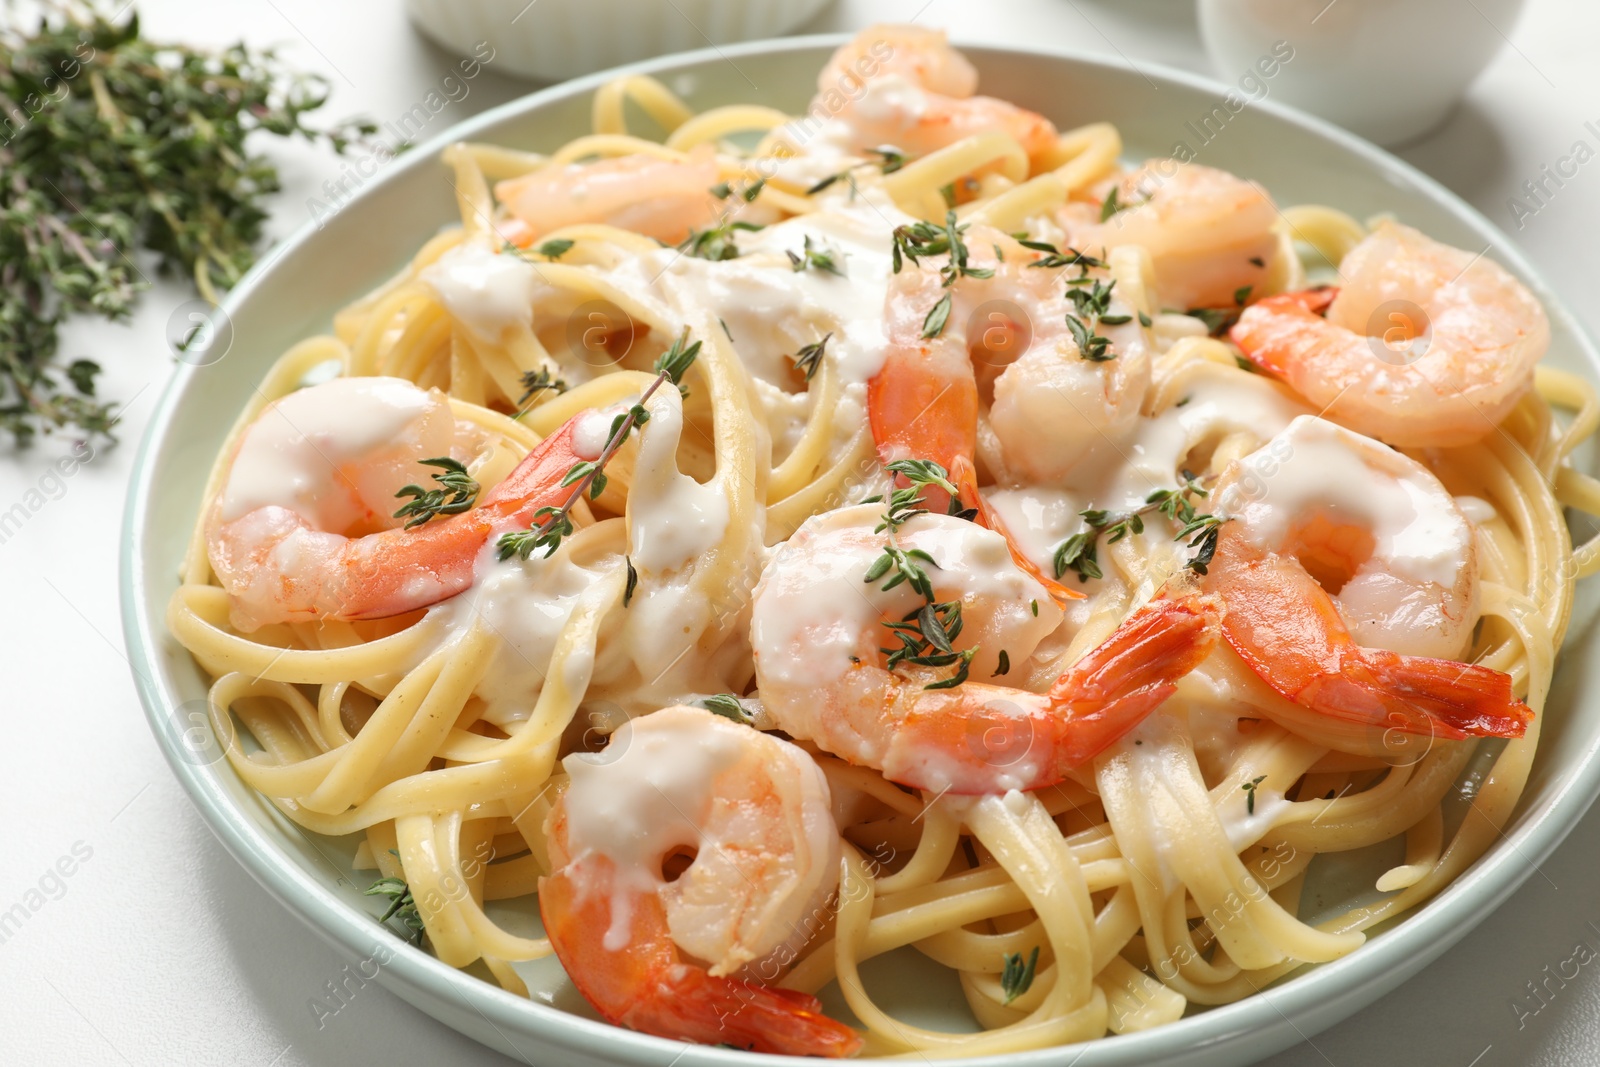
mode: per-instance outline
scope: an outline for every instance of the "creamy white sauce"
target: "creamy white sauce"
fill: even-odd
[[[640,432],[640,441],[628,506],[630,553],[636,568],[658,573],[679,571],[716,547],[725,538],[731,505],[716,482],[702,484],[677,470],[676,454],[683,427],[682,403],[676,389],[669,386],[658,390],[645,405],[652,415]]]
[[[489,342],[499,341],[507,329],[516,326],[531,328],[534,304],[541,284],[535,266],[514,254],[499,253],[481,241],[469,240],[447,251],[420,273],[421,280],[432,289],[451,316],[480,338]]]
[[[1320,509],[1338,521],[1364,526],[1376,540],[1374,559],[1381,560],[1385,569],[1413,582],[1453,586],[1471,540],[1471,531],[1451,498],[1432,475],[1418,467],[1414,476],[1399,476],[1373,468],[1361,457],[1361,449],[1384,447],[1325,420],[1303,415],[1264,447],[1241,461],[1244,478],[1238,485],[1240,493],[1219,495],[1218,505],[1240,520],[1240,526],[1252,543],[1271,552],[1287,541],[1293,525]],[[1359,571],[1352,585],[1363,578]]]
[[[1311,410],[1262,377],[1244,375],[1228,368],[1207,364],[1190,371],[1187,388],[1179,401],[1155,417],[1142,419],[1120,462],[1087,474],[1081,484],[1094,506],[1123,511],[1140,505],[1153,489],[1174,487],[1190,453],[1203,444],[1213,444],[1233,433],[1248,433],[1263,442],[1285,429],[1293,419]]]
[[[1237,853],[1258,841],[1273,827],[1280,816],[1289,810],[1290,804],[1284,796],[1283,787],[1294,783],[1274,783],[1269,776],[1254,788],[1253,806],[1249,792],[1241,788],[1226,791],[1216,803],[1214,811],[1233,852]]]
[[[883,309],[891,267],[892,229],[911,220],[891,204],[864,198],[854,202],[838,199],[822,210],[795,217],[754,232],[738,232],[739,258],[721,262],[679,255],[666,266],[659,283],[682,306],[706,307],[724,324],[743,363],[755,377],[789,390],[798,389],[792,362],[799,349],[831,334],[824,351],[845,382],[864,381],[877,373],[884,356]],[[844,276],[814,267],[795,271],[787,253],[803,256],[808,237],[813,251],[831,255]]]
[[[595,607],[613,595],[613,585],[602,580],[622,567],[620,559],[591,567],[576,566],[564,551],[547,558],[537,551],[526,561],[498,561],[493,537],[479,554],[473,589],[434,608],[428,620],[448,633],[458,633],[481,621],[501,640],[484,677],[473,691],[488,704],[482,719],[501,727],[528,719],[542,690],[558,642],[575,612],[586,606]],[[566,685],[582,693],[593,666],[593,654],[577,651],[568,659]]]
[[[1468,521],[1474,524],[1479,525],[1492,521],[1498,516],[1497,510],[1492,503],[1482,498],[1468,495],[1461,495],[1454,498],[1456,504]]]
[[[614,734],[606,749],[597,754],[575,753],[562,760],[571,781],[566,798],[569,843],[577,854],[593,853],[608,857],[616,866],[616,882],[612,897],[612,925],[604,932],[602,945],[610,952],[626,949],[631,917],[630,896],[654,892],[664,884],[661,861],[676,848],[703,845],[697,823],[710,803],[716,777],[741,756],[740,739],[731,731],[744,728],[728,722],[726,729],[697,716],[680,716],[664,711],[648,717],[648,729],[629,723]]]
[[[815,516],[778,550],[757,592],[751,625],[752,643],[761,659],[763,685],[812,686],[841,676],[864,647],[876,647],[880,619],[902,616],[922,601],[906,583],[886,592],[862,579],[883,548],[882,536],[867,536],[882,514],[882,504],[863,504]],[[902,547],[926,550],[938,563],[928,572],[940,599],[961,598],[969,614],[994,613],[983,648],[973,663],[973,677],[980,678],[992,672],[999,648],[1005,648],[1015,666],[1031,656],[1039,640],[1059,621],[1060,613],[1039,583],[1016,566],[1002,537],[973,523],[944,516],[924,514],[903,525],[897,537]],[[968,621],[969,633],[987,627],[976,616]],[[1031,604],[1036,601],[1041,614],[1033,616]],[[957,648],[973,643],[966,635]]]
[[[431,414],[444,417],[423,440],[436,438],[441,452],[448,450],[450,439],[448,412],[441,398],[396,377],[339,378],[289,394],[267,407],[242,438],[219,499],[220,519],[229,521],[263,506],[278,505],[298,512],[319,529],[338,530],[360,517],[347,489],[335,484],[335,471],[382,453],[394,453],[396,441]],[[412,460],[413,456],[401,455],[395,461]]]
[[[1079,512],[1084,506],[1075,495],[1063,490],[1044,487],[1028,487],[992,490],[983,497],[998,515],[1011,538],[1032,562],[1049,573],[1056,548],[1083,524]]]
[[[578,415],[572,438],[572,447],[575,454],[585,460],[596,460],[603,452],[610,439],[611,428],[616,416],[626,412],[632,404],[631,400],[605,408],[588,411]]]

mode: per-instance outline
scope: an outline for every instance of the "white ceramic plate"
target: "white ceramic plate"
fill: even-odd
[[[463,137],[546,151],[588,130],[590,96],[604,75],[552,88],[484,114],[391,164],[320,230],[309,226],[251,273],[224,304],[234,326],[230,351],[212,366],[181,368],[165,393],[136,463],[125,520],[123,604],[131,660],[151,727],[181,782],[222,842],[271,893],[354,960],[377,960],[381,983],[437,1019],[509,1055],[535,1063],[652,1065],[775,1064],[778,1058],[684,1045],[599,1024],[551,959],[524,967],[532,1003],[406,945],[374,921],[378,905],[347,867],[355,841],[316,838],[295,827],[236,777],[202,724],[206,680],[163,623],[209,465],[230,423],[273,360],[294,342],[329,328],[333,311],[385,279],[455,214],[454,198],[437,151]],[[1453,194],[1403,163],[1319,120],[1264,102],[1250,105],[1200,140],[1199,121],[1224,105],[1225,85],[1144,65],[1139,72],[1079,54],[970,48],[986,92],[1043,112],[1064,128],[1095,120],[1113,120],[1123,132],[1131,158],[1193,151],[1199,161],[1262,181],[1280,203],[1327,202],[1361,217],[1387,210],[1445,242],[1491,255],[1531,285],[1552,313],[1551,363],[1593,376],[1599,364],[1594,346],[1503,235]],[[1600,698],[1579,692],[1586,658],[1600,650],[1591,595],[1582,597],[1548,709],[1541,752],[1518,812],[1499,845],[1435,900],[1345,959],[1301,973],[1248,1000],[1191,1016],[1165,1029],[1107,1039],[1071,1051],[1047,1050],[965,1062],[1003,1065],[1236,1065],[1269,1055],[1349,1015],[1419,971],[1500,904],[1568,832],[1600,789]],[[654,73],[699,107],[746,100],[800,112],[836,37],[753,43],[661,59],[626,69]],[[903,991],[884,1002],[919,1024],[971,1027],[954,981],[907,949],[868,965],[868,983]],[[1319,866],[1306,917],[1353,903],[1385,858],[1375,855]],[[513,928],[536,931],[536,916],[528,909],[503,917]]]

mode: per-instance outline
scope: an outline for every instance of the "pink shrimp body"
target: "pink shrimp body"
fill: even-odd
[[[1341,289],[1273,296],[1247,308],[1230,335],[1250,361],[1277,375],[1333,420],[1369,436],[1403,447],[1456,446],[1483,439],[1506,416],[1531,385],[1533,369],[1549,345],[1549,324],[1540,302],[1507,271],[1483,256],[1452,248],[1398,223],[1384,222],[1345,256],[1340,265]]]
[[[1217,640],[1219,615],[1214,600],[1190,594],[1163,595],[1133,613],[1109,639],[1062,673],[1044,693],[1009,686],[1000,671],[1018,678],[1037,669],[1029,660],[1063,617],[1042,586],[1015,563],[1002,536],[959,518],[928,513],[909,520],[896,534],[901,549],[926,551],[937,563],[926,567],[937,600],[960,603],[962,624],[956,650],[976,648],[969,680],[951,689],[926,689],[925,684],[948,677],[950,669],[888,668],[885,653],[895,642],[885,623],[901,622],[924,601],[905,583],[887,591],[862,579],[886,545],[883,534],[874,532],[883,507],[863,505],[815,516],[778,549],[755,592],[751,633],[759,692],[763,705],[785,731],[908,786],[968,795],[1052,785],[1134,727],[1174,691],[1174,682],[1199,664]]]
[[[610,1022],[664,1037],[783,1054],[843,1057],[858,1050],[862,1040],[849,1028],[822,1015],[815,997],[769,986],[817,931],[839,876],[841,845],[831,814],[828,784],[813,760],[798,747],[698,708],[677,705],[624,723],[599,755],[577,754],[563,761],[571,781],[553,805],[547,824],[552,872],[538,887],[541,916],[555,952],[580,993]]]
[[[931,459],[948,469],[965,506],[979,508],[981,523],[1005,531],[978,494],[975,458],[981,385],[994,391],[989,417],[1012,473],[1032,482],[1060,481],[1080,465],[1106,461],[1133,429],[1150,372],[1147,348],[1129,307],[1116,296],[1110,310],[1127,317],[1125,323],[1103,329],[1115,342],[1116,357],[1098,362],[1082,358],[1065,321],[1070,305],[1057,270],[1030,267],[1041,256],[994,229],[974,226],[965,234],[971,268],[994,271],[991,278],[960,276],[949,290],[953,308],[938,335],[925,338],[927,314],[945,294],[938,271],[945,257],[906,265],[891,281],[885,308],[885,330],[889,343],[881,370],[868,384],[868,418],[881,460]],[[1061,600],[1081,595],[1046,576],[1014,545],[1014,559]],[[931,510],[942,510],[946,503],[936,489],[926,494]]]
[[[1212,167],[1157,158],[1107,184],[1103,198],[1115,191],[1120,209],[1102,220],[1104,204],[1067,203],[1061,212],[1069,243],[1077,248],[1095,251],[1131,245],[1142,246],[1150,255],[1161,305],[1185,310],[1202,307],[1235,308],[1235,294],[1244,288],[1259,290],[1278,251],[1278,239],[1272,228],[1280,215],[1267,192],[1258,184]]]
[[[976,134],[998,129],[1012,136],[1033,159],[1044,156],[1057,146],[1057,130],[1045,117],[994,97],[974,96],[978,78],[970,63],[948,44],[946,33],[913,26],[881,25],[868,28],[838,50],[819,76],[817,103],[849,125],[855,149],[864,150],[889,144],[912,156],[925,155]],[[828,106],[837,99],[843,106]]]
[[[451,455],[458,431],[444,395],[393,378],[341,378],[291,393],[267,406],[240,439],[207,527],[207,552],[220,584],[230,595],[232,624],[244,633],[275,622],[386,617],[425,607],[470,588],[477,556],[494,531],[527,527],[538,508],[563,504],[572,491],[559,483],[579,457],[573,447],[573,420],[539,444],[503,482],[480,495],[474,508],[406,531],[392,514],[400,506],[394,495],[403,484],[434,485],[421,459]]]
[[[1396,451],[1318,418],[1301,415],[1267,445],[1229,467],[1218,481],[1212,499],[1232,520],[1222,525],[1216,554],[1204,584],[1228,605],[1222,634],[1248,666],[1282,696],[1320,714],[1365,729],[1459,739],[1468,736],[1521,736],[1533,712],[1513,695],[1509,675],[1449,658],[1464,654],[1477,618],[1473,532],[1448,492],[1426,468]]]
[[[705,145],[680,161],[642,154],[620,156],[593,162],[550,166],[495,184],[495,197],[527,230],[517,232],[518,243],[530,244],[546,233],[568,226],[585,223],[604,223],[671,243],[681,241],[691,229],[705,225],[727,206],[710,192],[719,179],[714,150]]]

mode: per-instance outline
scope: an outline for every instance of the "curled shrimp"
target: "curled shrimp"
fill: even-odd
[[[1102,327],[1112,345],[1099,359],[1085,358],[1065,321],[1072,310],[1059,269],[1033,267],[1041,256],[994,229],[975,225],[965,234],[969,267],[991,276],[960,275],[945,293],[937,259],[906,265],[889,285],[884,318],[888,345],[883,366],[868,384],[868,420],[881,458],[885,463],[908,458],[932,459],[946,468],[966,507],[978,507],[984,524],[1004,530],[982,503],[976,487],[977,423],[983,385],[993,390],[989,418],[1008,472],[1034,484],[1060,481],[1081,464],[1094,465],[1115,454],[1135,427],[1150,375],[1149,351],[1131,308],[1104,279],[1103,264],[1083,273],[1111,297],[1104,314],[1120,323]],[[941,331],[928,338],[927,315],[947,295],[951,306]],[[1019,549],[1015,558],[1059,598],[1076,595],[1042,575]],[[933,510],[942,509],[945,502],[932,490],[927,497]]]
[[[495,530],[529,525],[539,507],[560,505],[573,492],[560,481],[581,456],[574,450],[573,429],[580,415],[539,444],[500,484],[478,498],[471,509],[406,530],[395,515],[397,490],[409,483],[432,484],[421,459],[452,456],[459,432],[445,396],[398,378],[340,378],[294,392],[269,404],[243,434],[229,462],[225,480],[207,524],[207,552],[219,582],[231,596],[231,623],[244,633],[275,622],[389,617],[436,603],[471,587],[477,554]]]
[[[810,757],[796,746],[697,708],[676,705],[624,723],[602,753],[569,755],[563,762],[571,782],[554,803],[547,823],[552,873],[541,879],[537,896],[547,935],[566,972],[582,994],[607,1021],[659,1036],[780,1054],[846,1056],[862,1044],[853,1030],[822,1015],[815,997],[761,985],[776,978],[818,928],[838,878],[842,852],[825,777]]]
[[[1377,442],[1313,416],[1301,416],[1259,450],[1229,466],[1214,489],[1217,508],[1233,518],[1223,525],[1205,586],[1228,605],[1222,634],[1251,670],[1282,696],[1321,715],[1362,727],[1455,740],[1468,736],[1521,737],[1533,712],[1514,697],[1508,674],[1461,662],[1478,618],[1474,533],[1451,495],[1423,465]]]
[[[1071,202],[1062,209],[1063,221],[1073,247],[1095,250],[1140,245],[1150,253],[1156,284],[1163,305],[1187,309],[1201,307],[1235,307],[1235,294],[1246,287],[1260,289],[1279,245],[1272,228],[1279,214],[1268,194],[1260,185],[1215,168],[1157,158],[1107,184],[1102,197],[1117,199],[1109,205]]]
[[[888,589],[862,580],[885,550],[878,505],[861,505],[815,516],[776,551],[755,591],[752,612],[752,644],[761,704],[783,730],[853,762],[877,768],[892,781],[929,790],[969,794],[1035,789],[1057,782],[1141,722],[1210,651],[1218,633],[1218,609],[1213,599],[1183,592],[1160,596],[1132,614],[1106,641],[1056,676],[1052,664],[1033,661],[1042,641],[1060,624],[1062,613],[1039,583],[1015,563],[1002,536],[956,517],[926,513],[910,519],[895,532],[900,550],[924,552],[936,562],[925,568],[953,649],[968,658],[969,679],[950,688],[949,668],[889,667],[892,628],[934,610],[906,583]],[[1044,693],[1020,687],[1029,678],[1049,686]]]
[[[975,95],[978,77],[970,62],[949,45],[945,32],[904,25],[879,25],[864,30],[835,53],[818,77],[819,94],[811,109],[836,114],[849,127],[857,151],[889,144],[914,157],[927,154],[971,136],[993,130],[1003,131],[1017,141],[1031,158],[1042,157],[1057,147],[1057,129],[1044,117],[1003,100]]]
[[[1341,288],[1270,296],[1245,310],[1230,336],[1252,362],[1277,375],[1334,421],[1368,435],[1402,447],[1456,446],[1480,440],[1503,419],[1531,385],[1534,367],[1549,345],[1547,316],[1536,298],[1503,268],[1485,258],[1441,244],[1400,223],[1384,222],[1345,256],[1340,265]]]
[[[601,222],[671,243],[682,240],[691,229],[705,225],[725,206],[710,192],[720,173],[713,149],[703,145],[680,161],[644,154],[632,154],[585,163],[552,165],[495,184],[495,196],[527,229],[517,237],[518,244],[530,244],[543,234],[571,225]]]

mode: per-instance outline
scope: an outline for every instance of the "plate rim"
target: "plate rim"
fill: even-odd
[[[268,892],[328,943],[359,958],[387,948],[394,957],[379,969],[378,980],[402,999],[439,1018],[452,997],[480,1015],[524,1060],[532,1063],[503,1029],[564,1051],[629,1064],[802,1065],[816,1060],[725,1050],[659,1038],[588,1019],[509,992],[448,965],[382,930],[369,915],[341,901],[301,868],[249,814],[234,806],[211,767],[184,759],[181,732],[164,711],[178,703],[160,660],[165,604],[152,614],[143,556],[150,487],[175,414],[203,368],[180,363],[163,389],[135,455],[124,510],[119,572],[120,612],[135,686],[148,723],[170,767],[204,820],[228,851]],[[1198,1062],[1237,1052],[1269,1055],[1309,1036],[1297,1023],[1310,1020],[1311,1035],[1355,1013],[1442,955],[1502,904],[1571,832],[1600,792],[1599,731],[1569,776],[1555,784],[1539,808],[1521,811],[1500,842],[1434,897],[1356,952],[1288,978],[1250,997],[1148,1031],[1035,1050],[949,1060],[964,1067],[1042,1067],[1072,1049],[1083,1067],[1130,1067],[1156,1060]],[[442,148],[477,131],[586,93],[620,75],[659,73],[715,61],[836,47],[854,35],[830,33],[768,39],[674,53],[624,65],[533,91],[457,123],[411,149],[360,188],[350,202],[370,195],[416,168],[437,165]],[[1378,175],[1398,174],[1461,222],[1490,236],[1501,259],[1525,280],[1572,336],[1593,377],[1600,372],[1600,350],[1588,331],[1510,237],[1463,198],[1408,162],[1323,119],[1265,97],[1248,105],[1354,154]],[[1222,97],[1233,87],[1218,79],[1154,62],[1132,61],[1048,45],[1020,46],[954,41],[963,52],[1041,57],[1095,70],[1132,73]],[[228,313],[247,301],[279,262],[289,262],[319,229],[313,219],[265,252],[221,303]]]

